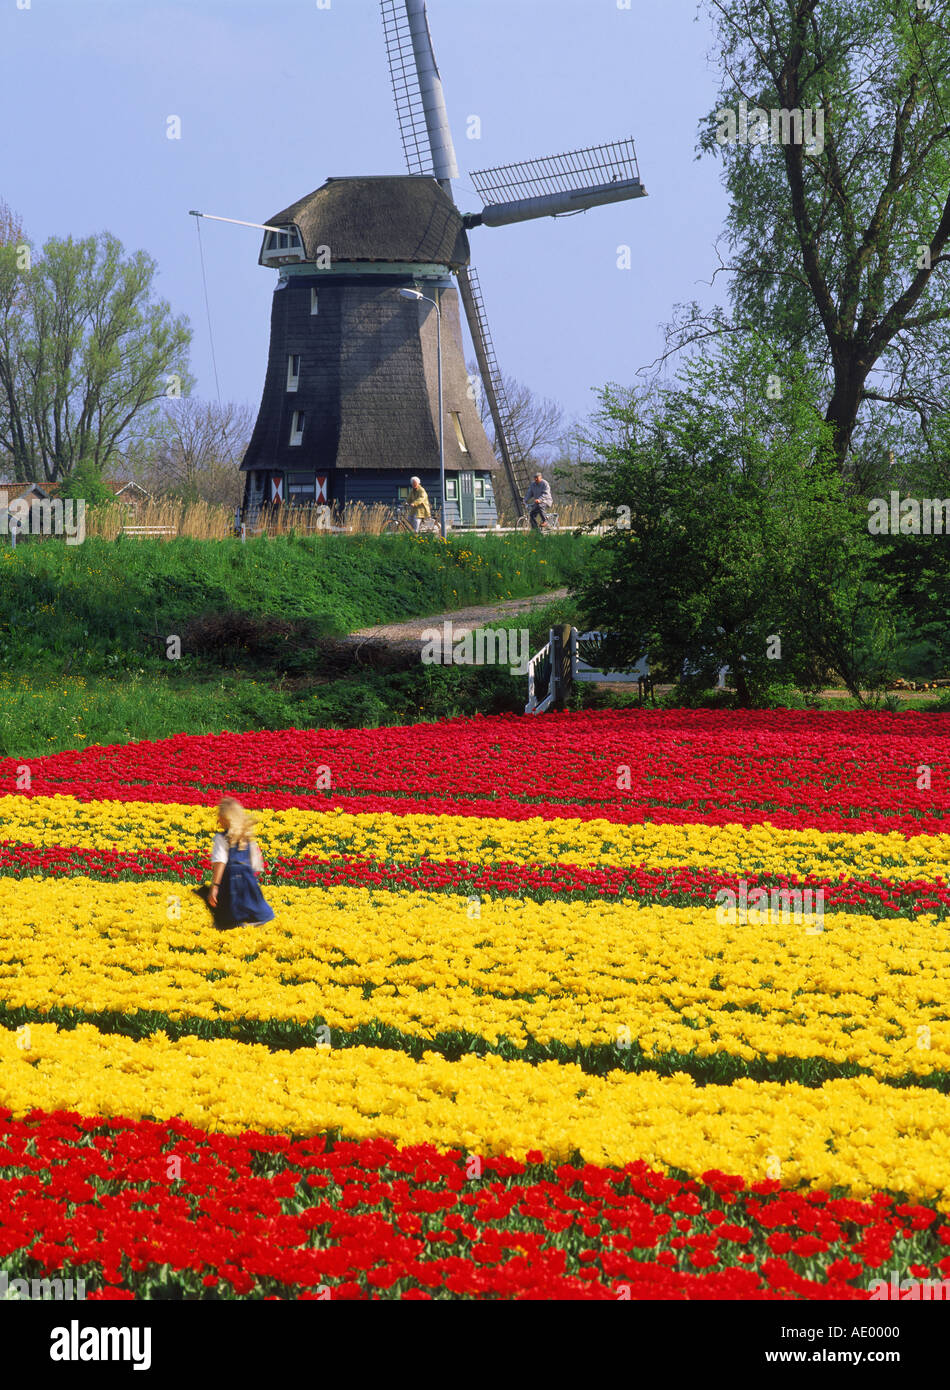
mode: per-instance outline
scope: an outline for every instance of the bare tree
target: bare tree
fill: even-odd
[[[0,246],[17,245],[23,241],[23,229],[20,217],[0,197]]]
[[[229,402],[222,405],[194,397],[167,400],[148,430],[126,454],[126,464],[140,482],[155,494],[175,495],[182,498],[238,506],[243,496],[243,476],[239,471],[240,461],[247,447],[253,426],[253,415],[248,407]]]
[[[548,467],[561,495],[566,499],[573,500],[587,499],[589,494],[589,483],[591,472],[595,465],[595,458],[589,437],[590,426],[575,420],[562,434],[548,462]]]
[[[560,444],[564,429],[562,408],[555,402],[538,396],[527,386],[508,376],[503,376],[503,383],[510,411],[508,419],[508,433],[514,436],[525,457],[534,468],[544,468],[549,465]],[[479,412],[490,441],[495,445],[495,432],[486,394],[481,392],[478,399]],[[478,377],[478,369],[474,363],[468,363],[469,376]]]

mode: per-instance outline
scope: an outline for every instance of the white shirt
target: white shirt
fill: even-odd
[[[229,852],[228,840],[224,833],[218,832],[214,838],[211,857],[212,864],[228,862]],[[251,841],[251,867],[255,873],[262,873],[264,867],[261,853],[256,841]]]

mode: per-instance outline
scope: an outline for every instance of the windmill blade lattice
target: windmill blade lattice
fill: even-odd
[[[618,182],[641,183],[633,138],[471,173],[470,177],[477,191],[486,203],[502,203],[545,196],[557,193],[584,192],[592,187]]]
[[[415,175],[433,175],[433,162],[411,31],[404,0],[380,0],[389,65],[399,126],[408,172]]]

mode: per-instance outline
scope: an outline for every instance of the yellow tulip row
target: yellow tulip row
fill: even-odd
[[[848,913],[828,913],[819,933],[805,919],[750,925],[720,923],[713,907],[486,899],[374,888],[267,888],[275,921],[222,933],[213,927],[204,904],[181,883],[111,883],[75,878],[48,881],[0,879],[0,998],[11,1008],[164,1013],[173,1018],[323,1021],[346,1033],[376,1021],[422,1039],[446,1032],[468,1031],[489,1042],[602,1045],[621,1053],[635,1043],[648,1055],[724,1053],[741,1059],[820,1058],[839,1064],[855,1063],[882,1077],[950,1070],[950,1026],[945,1007],[950,976],[950,938],[933,917],[881,921]]]
[[[603,820],[533,818],[523,821],[473,817],[343,813],[295,809],[262,812],[258,838],[265,858],[303,854],[327,857],[351,854],[408,862],[422,856],[482,863],[505,861],[543,864],[688,866],[738,873],[814,874],[837,878],[840,872],[932,880],[946,874],[950,858],[950,834],[906,838],[900,834],[825,832],[804,828],[787,831],[764,824],[746,828],[738,825],[620,825]],[[42,797],[0,796],[0,837],[44,846],[65,845],[136,852],[144,848],[210,854],[210,841],[216,827],[216,811],[211,807],[142,802],[81,802],[69,796]]]
[[[950,1207],[950,1099],[926,1088],[893,1089],[870,1078],[831,1081],[819,1088],[743,1081],[727,1086],[696,1086],[689,1077],[612,1072],[604,1078],[591,1077],[572,1064],[547,1063],[536,1066],[488,1055],[451,1062],[430,1053],[421,1061],[379,1048],[303,1049],[285,1052],[229,1041],[168,1040],[162,1033],[141,1041],[101,1033],[87,1024],[66,1032],[39,1024],[15,1032],[0,1028],[0,1099],[19,1119],[32,1108],[162,1120],[177,1117],[204,1129],[236,1133],[248,1128],[303,1136],[334,1128],[353,1140],[380,1136],[404,1145],[424,1143],[473,1153],[522,1155],[538,1148],[551,1160],[565,1160],[578,1151],[586,1162],[618,1166],[636,1159],[697,1175],[712,1168],[741,1174],[752,1182],[773,1176],[787,1185],[845,1186],[857,1197],[884,1188]]]

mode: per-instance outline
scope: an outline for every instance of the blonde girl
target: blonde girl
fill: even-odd
[[[206,899],[219,925],[226,926],[267,923],[276,915],[264,899],[256,877],[264,870],[264,863],[253,833],[256,821],[235,798],[225,797],[218,805],[218,832],[214,838],[211,859],[214,878]]]

